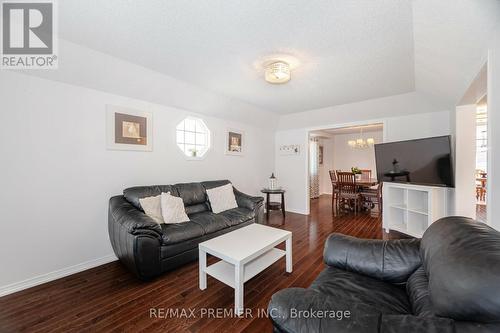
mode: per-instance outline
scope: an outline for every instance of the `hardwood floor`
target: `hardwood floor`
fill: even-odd
[[[198,287],[198,262],[191,263],[148,283],[138,281],[117,262],[108,264],[7,296],[0,298],[0,332],[142,332],[241,332],[272,332],[272,325],[268,318],[258,316],[259,309],[266,309],[272,293],[287,287],[308,287],[324,267],[322,254],[325,238],[334,231],[363,238],[401,238],[405,236],[394,233],[386,234],[382,232],[381,219],[371,217],[367,214],[332,217],[331,196],[323,196],[311,202],[311,212],[309,216],[287,213],[284,223],[280,212],[271,212],[270,225],[293,231],[293,273],[285,273],[285,260],[280,260],[245,284],[244,306],[252,310],[252,314],[241,318],[215,318],[202,311],[208,308],[231,310],[233,306],[234,294],[233,289],[208,276],[208,288],[202,292]],[[150,317],[150,309],[179,310],[185,309],[185,316],[160,318]],[[195,312],[194,318],[190,316],[190,309]],[[214,262],[216,258],[209,258],[209,264]]]

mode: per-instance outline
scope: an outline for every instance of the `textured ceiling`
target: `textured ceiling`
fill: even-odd
[[[169,0],[129,1],[121,0],[59,0],[59,34],[61,38],[98,50],[221,94],[282,114],[347,103],[419,90],[437,96],[450,103],[459,99],[482,61],[489,31],[500,21],[500,1],[494,0],[360,0],[312,1],[300,0]],[[276,52],[296,57],[301,64],[292,72],[292,81],[284,85],[271,85],[265,82],[257,68],[259,59]]]

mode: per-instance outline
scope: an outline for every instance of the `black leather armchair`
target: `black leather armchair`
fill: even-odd
[[[198,244],[208,239],[212,238],[253,223],[262,223],[264,218],[264,198],[250,196],[233,188],[238,207],[218,214],[212,212],[205,190],[230,183],[225,180],[171,185],[160,185],[136,187],[125,189],[123,195],[111,197],[109,204],[108,229],[111,243],[116,255],[125,266],[140,279],[148,280],[177,267],[198,258]],[[190,221],[178,224],[158,224],[144,213],[140,205],[139,198],[158,195],[169,191],[172,195],[182,197]]]
[[[433,223],[428,229],[421,240],[362,240],[338,234],[331,234],[325,243],[324,260],[327,266],[309,288],[291,288],[283,290],[273,295],[268,309],[276,332],[459,332],[500,332],[500,233],[481,223],[463,217],[449,217]]]

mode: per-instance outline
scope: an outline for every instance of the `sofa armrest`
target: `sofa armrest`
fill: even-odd
[[[148,280],[157,276],[161,273],[160,257],[162,241],[161,236],[161,228],[155,221],[133,206],[122,196],[111,197],[109,204],[108,225],[109,238],[115,254],[126,267],[140,279],[144,280]]]
[[[264,223],[264,198],[259,196],[251,196],[247,194],[243,193],[239,191],[233,187],[233,190],[238,206],[252,210],[255,212],[255,223]]]
[[[161,226],[151,218],[128,202],[122,195],[112,197],[109,202],[109,212],[114,222],[119,224],[131,234],[146,233],[159,236],[161,238]]]
[[[237,189],[233,187],[233,189],[238,206],[241,207],[247,208],[251,210],[253,210],[258,206],[263,204],[264,200],[264,198],[259,196],[251,196],[242,192],[238,191]]]
[[[391,283],[401,283],[406,282],[410,275],[421,265],[421,261],[419,253],[420,245],[420,239],[384,240],[376,240],[360,239],[353,237],[334,233],[329,236],[325,244],[324,253],[324,260],[327,265],[373,277]]]

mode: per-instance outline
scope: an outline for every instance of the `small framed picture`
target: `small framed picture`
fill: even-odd
[[[114,150],[152,151],[152,113],[113,105],[106,105],[107,122],[107,129],[106,133],[107,139],[107,149]]]
[[[323,160],[324,148],[321,144],[319,147],[319,165],[323,165]]]
[[[244,132],[240,130],[230,129],[229,128],[226,132],[226,139],[225,143],[226,147],[225,148],[225,153],[229,155],[243,155],[244,151],[245,138],[244,137]]]

